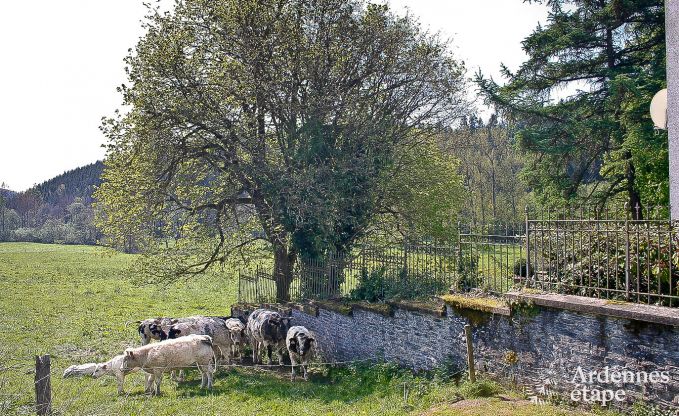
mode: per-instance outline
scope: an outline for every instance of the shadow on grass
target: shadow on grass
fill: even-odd
[[[305,381],[299,376],[294,382],[290,380],[290,368],[286,367],[271,369],[253,368],[242,368],[219,371],[215,374],[214,386],[211,391],[200,388],[200,375],[196,372],[187,373],[187,380],[178,384],[176,388],[179,395],[185,397],[216,396],[236,394],[244,398],[250,397],[267,400],[276,399],[289,401],[306,400],[312,399],[322,403],[339,402],[351,403],[373,394],[381,388],[386,388],[391,375],[386,373],[375,372],[375,369],[353,367],[349,368],[338,368],[326,369],[316,368],[312,366],[309,370],[309,380]]]

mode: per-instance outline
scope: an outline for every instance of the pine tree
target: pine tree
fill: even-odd
[[[535,0],[551,7],[547,26],[538,26],[523,42],[523,49],[530,58],[514,73],[503,66],[503,74],[509,81],[504,87],[478,73],[476,80],[489,104],[493,104],[518,127],[517,140],[529,156],[523,175],[541,202],[594,202],[602,204],[611,199],[625,200],[634,216],[638,205],[668,204],[667,134],[655,134],[647,109],[653,94],[665,86],[665,55],[664,4],[662,0]]]

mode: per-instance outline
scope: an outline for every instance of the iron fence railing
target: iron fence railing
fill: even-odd
[[[679,306],[679,223],[638,211],[633,215],[613,215],[606,211],[565,210],[559,211],[546,210],[536,213],[526,212],[525,222],[517,224],[497,224],[459,223],[457,237],[444,244],[426,240],[416,241],[408,240],[392,244],[363,243],[347,254],[330,253],[324,259],[302,259],[296,263],[289,292],[290,300],[341,298],[372,301],[399,298],[405,299],[424,298],[453,291],[479,289],[498,294],[520,287],[527,287],[545,291],[675,307]],[[246,303],[276,302],[276,283],[270,266],[258,265],[253,268],[241,271],[239,281],[239,300]]]
[[[535,218],[526,216],[527,232],[526,246],[528,271],[522,277],[525,285],[545,291],[675,307],[679,305],[679,223],[655,217],[650,211],[642,216],[640,210],[636,210],[636,215],[627,215],[622,218],[612,215],[607,211],[592,213],[580,211],[548,211]]]

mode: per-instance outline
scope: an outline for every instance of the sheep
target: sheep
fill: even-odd
[[[225,322],[230,334],[232,342],[231,347],[231,355],[233,359],[237,356],[242,359],[242,351],[243,345],[246,341],[246,326],[240,319],[236,318],[228,318]]]
[[[108,361],[103,363],[89,363],[78,365],[73,365],[64,370],[63,378],[89,376],[94,378],[98,378],[104,375],[109,375],[114,376],[117,380],[118,394],[123,394],[124,392],[123,385],[125,376],[130,373],[137,370],[136,368],[127,369],[124,372],[122,367],[124,355],[117,355]]]
[[[227,363],[230,363],[230,353],[232,349],[232,340],[231,333],[228,328],[224,319],[220,317],[193,317],[193,322],[182,322],[171,325],[168,329],[167,334],[168,339],[175,339],[189,335],[207,335],[211,337],[215,350],[215,354],[218,359],[226,359]]]
[[[201,388],[212,389],[216,358],[213,349],[213,343],[211,337],[206,335],[189,335],[180,338],[167,340],[163,342],[151,344],[136,348],[125,349],[122,368],[124,372],[131,369],[138,368],[147,373],[145,388],[146,392],[152,395],[159,395],[162,376],[164,372],[196,365],[202,376]]]
[[[272,349],[275,348],[279,359],[279,365],[283,365],[283,358],[281,350],[285,348],[285,339],[290,323],[291,317],[282,317],[276,312],[263,309],[257,309],[250,314],[247,324],[247,335],[251,344],[253,352],[253,364],[261,363],[260,351],[260,347],[267,347],[267,365],[271,364]]]
[[[303,326],[293,326],[288,330],[286,338],[286,345],[290,357],[292,370],[291,381],[294,381],[296,375],[295,366],[299,363],[303,372],[303,377],[305,381],[308,380],[307,373],[307,361],[316,343],[315,338],[309,330]]]

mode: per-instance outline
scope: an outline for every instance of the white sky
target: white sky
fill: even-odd
[[[125,81],[123,59],[142,33],[139,22],[146,12],[141,0],[21,0],[0,2],[0,126],[0,183],[4,182],[13,190],[20,191],[69,170],[103,158],[105,139],[98,129],[102,116],[109,116],[120,105],[121,99],[115,88]],[[479,68],[498,79],[501,61],[515,70],[525,58],[519,42],[547,17],[544,6],[524,4],[522,0],[390,0],[393,8],[403,13],[406,6],[410,13],[419,17],[422,24],[452,40],[454,51],[467,65],[471,77]]]

